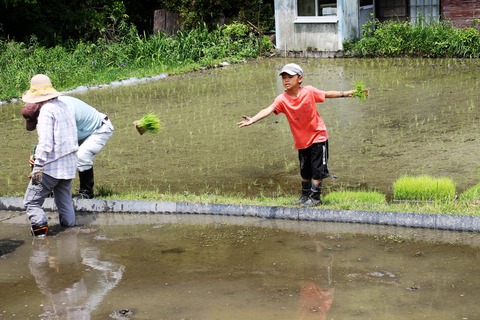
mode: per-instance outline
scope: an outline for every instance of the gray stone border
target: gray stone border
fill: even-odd
[[[317,208],[271,207],[265,206],[243,205],[215,204],[176,202],[165,202],[134,200],[83,200],[74,200],[74,205],[77,211],[82,212],[111,213],[122,213],[139,214],[143,213],[156,214],[195,214],[254,217],[269,219],[282,219],[306,221],[314,221],[367,224],[398,226],[414,228],[425,228],[441,230],[468,231],[480,232],[480,217],[444,214],[427,214],[359,211],[347,210],[336,210]],[[0,210],[15,211],[24,211],[23,198],[0,198]],[[46,211],[56,211],[53,199],[49,198],[44,205]]]

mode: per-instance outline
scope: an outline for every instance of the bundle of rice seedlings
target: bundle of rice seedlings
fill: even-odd
[[[405,176],[401,177],[395,181],[393,186],[394,190],[394,200],[427,201],[447,201],[455,199],[456,191],[456,186],[452,179],[445,177],[436,178],[426,175],[419,176]]]
[[[161,124],[159,119],[156,115],[152,113],[148,113],[143,117],[139,120],[136,120],[134,123],[136,129],[139,134],[142,135],[147,132],[154,134],[158,133],[159,132],[161,128]]]
[[[365,87],[362,81],[356,81],[354,84],[355,90],[352,95],[354,96],[352,97],[358,98],[361,102],[365,101],[368,95],[368,91]]]

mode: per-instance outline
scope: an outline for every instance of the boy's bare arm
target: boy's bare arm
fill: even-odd
[[[353,92],[354,94],[355,90],[349,90],[347,91],[326,91],[325,93],[325,97],[328,98],[340,98],[349,97],[353,97]],[[367,97],[368,95],[368,89],[365,89],[364,91],[366,95]]]
[[[272,113],[274,112],[274,108],[271,106],[268,107],[258,112],[255,116],[251,117],[245,116],[247,115],[243,115],[241,116],[245,119],[242,121],[237,123],[237,127],[239,128],[243,127],[248,126],[268,116]]]
[[[353,95],[354,90],[351,90],[347,91],[326,91],[325,93],[325,97],[328,98],[339,98],[348,97],[352,97]]]

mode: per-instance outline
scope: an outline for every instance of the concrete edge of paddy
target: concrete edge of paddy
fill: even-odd
[[[273,206],[238,205],[222,204],[193,203],[181,202],[169,202],[134,200],[112,200],[80,199],[74,201],[74,206],[77,212],[108,213],[141,214],[186,214],[232,216],[237,217],[253,217],[267,219],[276,219],[325,222],[350,223],[395,226],[414,228],[422,228],[442,230],[480,232],[480,217],[444,214],[425,214],[390,212],[378,212],[347,210],[337,210],[320,208],[304,208]],[[24,211],[23,198],[15,197],[2,197],[0,201],[0,210],[7,211]],[[55,211],[56,209],[53,199],[48,198],[44,205],[45,211]]]

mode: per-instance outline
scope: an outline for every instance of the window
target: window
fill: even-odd
[[[378,1],[377,5],[377,16],[380,21],[391,20],[398,20],[402,21],[407,19],[413,22],[417,22],[421,16],[425,22],[438,21],[439,17],[440,0],[385,0],[383,1]]]
[[[360,0],[360,7],[371,6],[373,6],[373,0]]]
[[[418,22],[420,16],[426,22],[431,22],[439,20],[439,0],[410,0],[410,16],[412,22]]]
[[[298,0],[297,5],[297,12],[298,16],[337,16],[337,5],[336,1],[330,0]]]
[[[335,23],[338,21],[337,14],[337,0],[297,0],[297,18],[295,22],[306,23],[313,22]]]
[[[377,15],[380,21],[391,20],[405,20],[407,17],[407,7],[406,0],[389,0],[387,1],[378,2],[377,7],[378,12]]]

